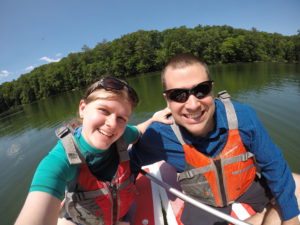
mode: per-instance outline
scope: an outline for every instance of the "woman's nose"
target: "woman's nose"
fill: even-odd
[[[112,114],[108,116],[106,120],[106,125],[112,129],[115,129],[117,126],[117,117],[114,115]]]

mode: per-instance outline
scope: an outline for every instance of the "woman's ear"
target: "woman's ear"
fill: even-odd
[[[82,120],[84,114],[84,110],[86,106],[86,102],[85,104],[84,100],[81,100],[79,104],[79,115]]]

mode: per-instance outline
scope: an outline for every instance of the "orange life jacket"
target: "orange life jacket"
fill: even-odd
[[[177,124],[173,123],[172,128],[175,134],[182,145],[184,150],[186,162],[185,171],[184,171],[178,175],[178,179],[184,192],[189,195],[207,204],[218,207],[226,206],[234,202],[239,197],[249,188],[256,176],[256,168],[253,154],[247,151],[241,139],[238,128],[238,122],[234,108],[230,100],[230,96],[225,91],[218,97],[224,104],[229,127],[228,138],[226,144],[217,157],[213,158],[202,153],[190,144],[185,143]]]
[[[71,165],[80,165],[80,169],[78,177],[73,179],[68,186],[68,190],[66,193],[64,206],[66,211],[75,222],[82,224],[95,225],[93,224],[113,225],[123,217],[127,212],[134,198],[134,189],[133,178],[130,169],[129,156],[127,152],[127,147],[122,137],[116,142],[119,156],[119,163],[117,171],[111,182],[106,182],[98,180],[91,172],[82,155],[77,145],[75,140],[73,140],[73,134],[69,128],[63,127],[57,136],[61,139],[69,161]]]

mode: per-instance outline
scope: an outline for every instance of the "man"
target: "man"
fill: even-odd
[[[179,54],[171,59],[166,65],[162,73],[162,82],[166,101],[175,122],[172,126],[164,124],[153,123],[139,141],[132,149],[131,156],[134,161],[139,162],[139,166],[150,164],[163,159],[177,169],[179,175],[178,179],[184,192],[211,206],[215,207],[219,210],[229,214],[231,210],[230,206],[232,202],[243,202],[249,204],[258,213],[247,222],[257,224],[283,224],[300,224],[298,217],[299,211],[295,189],[295,183],[292,174],[279,149],[270,138],[267,132],[257,118],[253,109],[245,105],[230,101],[226,93],[220,97],[223,101],[213,99],[212,87],[213,83],[210,77],[207,66],[197,58],[190,54]],[[184,225],[191,224],[195,225],[226,224],[224,221],[189,204],[185,203],[181,219]],[[260,172],[262,179],[256,176],[256,172]],[[299,180],[299,175],[295,179]]]

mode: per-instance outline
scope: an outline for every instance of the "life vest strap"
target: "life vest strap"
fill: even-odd
[[[130,161],[128,160],[130,160],[129,155],[127,151],[128,150],[124,151],[119,151],[119,158],[120,162]]]
[[[64,147],[65,151],[67,155],[68,160],[71,165],[78,165],[84,162],[84,160],[80,153],[79,153],[77,149],[79,149],[75,140],[74,141],[73,133],[73,129],[68,126],[64,126],[59,128],[55,131],[57,137],[61,140]]]
[[[132,176],[129,176],[126,180],[121,183],[118,189],[122,190],[123,189],[127,187],[130,183],[133,183],[134,179],[134,175],[130,175]]]
[[[224,103],[227,117],[229,129],[231,130],[234,129],[238,129],[238,122],[236,114],[232,103],[230,99],[230,96],[226,90],[225,90],[218,93],[218,99],[219,99]]]
[[[255,166],[256,165],[252,164],[248,166],[249,167],[244,168],[241,170],[232,172],[233,175],[236,175],[244,172]]]
[[[254,157],[254,154],[250,152],[246,152],[242,154],[240,154],[240,155],[229,158],[222,159],[222,164],[225,165],[231,164],[237,162],[243,161],[243,162],[248,160],[249,158]]]
[[[66,192],[66,197],[73,200],[73,201],[77,202],[79,201],[91,199],[95,198],[99,196],[106,195],[109,193],[107,189],[108,188],[102,188],[94,191],[80,192]]]
[[[181,133],[180,130],[179,126],[177,125],[173,117],[173,116],[168,117],[174,122],[170,125],[177,138],[181,144],[182,146],[186,144],[186,143],[183,138]]]
[[[190,170],[184,171],[183,172],[178,174],[177,179],[178,180],[180,180],[188,178],[188,179],[192,178],[197,175],[203,173],[213,170],[213,167],[211,163],[210,165],[209,165],[202,167],[198,168],[194,168]]]
[[[129,155],[127,150],[128,148],[128,144],[125,143],[125,141],[124,137],[120,137],[122,138],[119,138],[116,142],[117,149],[119,157],[119,161],[122,162],[128,161],[130,160]]]

